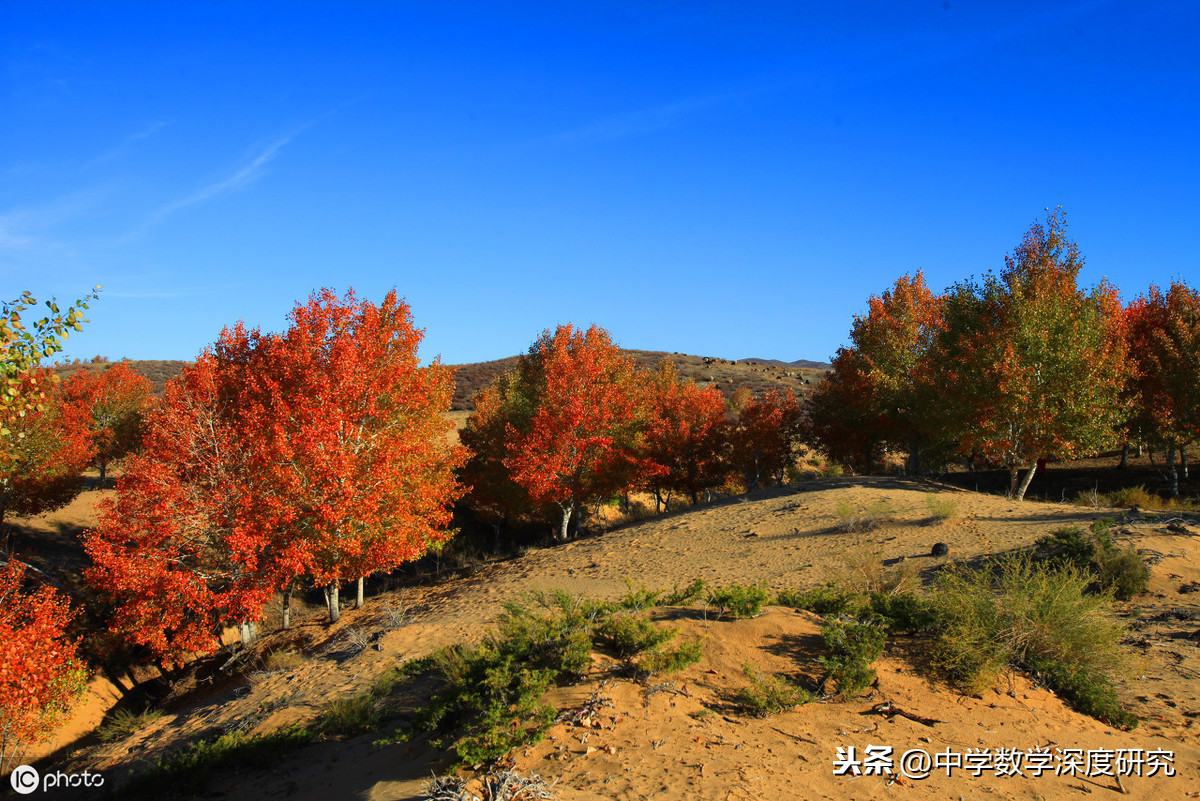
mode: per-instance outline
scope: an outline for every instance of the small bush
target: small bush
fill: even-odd
[[[802,592],[791,590],[780,591],[775,601],[778,605],[807,610],[819,615],[856,615],[866,608],[868,600],[860,593],[852,592],[831,581],[822,586]]]
[[[97,731],[98,738],[103,742],[111,742],[128,736],[144,727],[150,723],[163,717],[164,711],[148,707],[137,713],[127,709],[117,709]]]
[[[743,586],[735,584],[714,590],[708,600],[709,605],[717,608],[719,616],[739,619],[757,616],[761,612],[763,604],[770,600],[770,595],[764,585]]]
[[[630,579],[626,577],[624,580],[629,592],[616,603],[619,608],[636,611],[640,611],[658,605],[662,591],[648,591],[644,585],[635,589]]]
[[[1035,543],[1035,553],[1038,558],[1054,564],[1069,565],[1094,575],[1101,590],[1110,591],[1119,599],[1127,600],[1146,590],[1150,576],[1149,568],[1132,545],[1122,549],[1116,546],[1109,532],[1107,519],[1095,522],[1089,531],[1075,526],[1060,527]]]
[[[682,644],[672,649],[656,649],[645,653],[637,663],[638,672],[648,675],[676,672],[699,662],[703,654],[703,645],[699,641]]]
[[[883,652],[887,637],[886,629],[872,620],[849,619],[832,622],[822,628],[822,638],[830,653],[819,660],[836,684],[839,695],[849,697],[866,688],[875,678],[875,672],[870,666]]]
[[[750,685],[741,689],[737,695],[737,699],[749,713],[757,717],[763,718],[786,711],[809,702],[812,695],[802,688],[783,678],[768,674],[760,674],[748,663],[744,668],[750,679]]]
[[[938,576],[932,601],[941,629],[934,659],[952,679],[969,691],[979,692],[992,686],[1002,670],[1013,667],[1029,670],[1083,712],[1116,725],[1136,726],[1137,718],[1119,707],[1114,679],[1127,670],[1129,656],[1119,645],[1125,631],[1109,611],[1111,595],[1085,592],[1093,577],[1070,564],[1039,564],[1026,554],[1003,559],[992,569],[951,568]]]
[[[305,662],[305,657],[297,651],[290,649],[282,649],[269,652],[265,657],[263,663],[263,671],[272,672],[293,670]]]
[[[901,593],[872,593],[869,603],[871,611],[882,619],[889,630],[897,632],[909,633],[924,630],[934,625],[936,621],[933,611],[928,601],[912,592]]]
[[[933,520],[940,523],[957,516],[958,512],[958,506],[955,499],[931,494],[926,496],[926,502],[930,516]]]
[[[890,501],[881,500],[874,503],[862,512],[855,512],[847,502],[840,503],[836,510],[836,515],[839,521],[835,528],[839,531],[846,533],[866,532],[879,527],[884,523],[892,519],[897,510]]]
[[[708,588],[706,583],[703,579],[697,578],[689,585],[681,589],[676,585],[669,594],[662,598],[661,604],[665,606],[683,606],[702,598]]]
[[[628,659],[644,651],[655,649],[673,639],[678,631],[674,629],[659,627],[649,620],[635,617],[630,614],[618,614],[604,620],[597,626],[596,633],[610,644],[621,658]]]
[[[204,792],[211,776],[216,772],[244,765],[265,769],[277,763],[283,755],[312,742],[313,733],[296,725],[265,734],[255,735],[232,733],[191,745],[170,759],[160,759],[146,772],[131,779],[120,786],[118,794],[123,799],[159,799],[166,795],[195,796]]]

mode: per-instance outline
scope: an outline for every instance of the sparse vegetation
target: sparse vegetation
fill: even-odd
[[[538,742],[554,719],[555,710],[540,699],[554,683],[568,682],[581,678],[598,643],[612,647],[628,668],[643,675],[678,670],[700,659],[700,643],[688,643],[667,651],[661,647],[676,636],[676,630],[661,628],[627,610],[618,612],[612,605],[575,598],[562,591],[531,595],[532,605],[507,604],[497,633],[475,648],[456,646],[435,652],[422,666],[440,682],[440,688],[416,714],[415,729],[431,732],[433,745],[454,750],[463,765],[492,764],[517,746]],[[644,590],[631,591],[641,603],[647,597]],[[381,743],[405,739],[403,732]]]
[[[926,503],[929,511],[930,517],[933,521],[939,523],[944,522],[958,515],[958,504],[954,499],[940,495],[931,494],[926,496]]]
[[[762,718],[787,711],[797,706],[808,703],[812,697],[809,692],[784,678],[770,674],[761,674],[748,664],[743,667],[750,679],[750,684],[738,692],[737,699],[749,714]]]
[[[1074,505],[1092,508],[1131,508],[1135,506],[1141,509],[1165,511],[1195,511],[1199,508],[1193,500],[1178,498],[1165,498],[1141,485],[1125,487],[1102,493],[1095,489],[1079,492],[1072,501]]]
[[[1120,549],[1113,540],[1108,519],[1095,522],[1088,531],[1075,526],[1067,526],[1056,529],[1036,543],[1035,552],[1039,558],[1058,564],[1070,565],[1082,571],[1088,571],[1096,576],[1100,589],[1112,592],[1117,599],[1127,600],[1145,591],[1150,575],[1149,568],[1132,544]]]
[[[124,738],[164,716],[163,710],[147,707],[138,713],[128,709],[119,709],[113,712],[95,733],[102,742],[110,742]]]
[[[1026,669],[1075,705],[1080,711],[1116,725],[1134,726],[1138,718],[1119,707],[1114,681],[1125,671],[1129,657],[1119,644],[1126,630],[1109,612],[1110,594],[1087,593],[1093,577],[1070,564],[1048,565],[1037,564],[1028,555],[1010,556],[989,568],[954,567],[941,573],[934,587],[932,603],[941,627],[935,660],[961,688],[976,694],[992,687],[1003,670],[1011,668]]]
[[[853,509],[848,503],[843,502],[835,509],[838,522],[835,527],[839,531],[845,533],[853,533],[869,531],[879,527],[892,519],[896,512],[894,505],[890,501],[884,500],[873,502],[867,509],[861,511]]]
[[[761,613],[762,607],[771,597],[765,585],[757,585],[745,586],[735,584],[716,589],[709,595],[708,604],[718,610],[718,616],[738,619],[756,616]]]
[[[820,658],[820,662],[836,685],[838,694],[846,699],[870,685],[876,675],[871,665],[883,652],[887,638],[887,631],[880,620],[868,617],[836,620],[822,627],[822,639],[831,654]]]
[[[120,785],[117,796],[127,801],[162,798],[166,794],[194,796],[205,792],[213,773],[241,766],[265,768],[277,763],[284,754],[308,744],[313,740],[313,733],[296,725],[265,734],[253,735],[230,733],[192,744],[171,758],[159,759],[150,769]]]

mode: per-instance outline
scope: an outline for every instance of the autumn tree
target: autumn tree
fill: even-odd
[[[444,416],[453,394],[452,372],[437,361],[421,367],[417,351],[424,332],[414,327],[409,307],[391,291],[380,305],[357,300],[352,290],[342,298],[324,289],[291,312],[289,329],[278,337],[229,330],[218,344],[217,353],[224,360],[251,364],[244,381],[253,388],[244,413],[265,423],[249,433],[254,477],[272,508],[270,527],[282,527],[309,549],[311,576],[326,589],[331,622],[339,619],[339,583],[358,579],[358,604],[362,604],[362,579],[373,572],[390,570],[449,538],[450,505],[461,493],[454,474],[464,455],[445,440],[452,425]]]
[[[124,362],[117,362],[99,370],[83,369],[72,374],[63,384],[64,399],[67,404],[80,407],[86,415],[94,449],[93,464],[99,469],[101,481],[105,479],[108,465],[126,456],[136,447],[140,439],[142,418],[151,401],[153,388],[151,382]]]
[[[543,333],[522,359],[513,380],[511,414],[506,422],[507,454],[502,460],[513,482],[523,488],[535,504],[553,504],[561,512],[557,538],[564,541],[569,535],[571,522],[588,503],[630,488],[659,468],[639,454],[646,418],[644,395],[635,389],[633,361],[621,354],[606,331],[594,325],[583,333],[567,324]]]
[[[466,501],[477,517],[493,527],[494,547],[499,548],[502,533],[511,522],[538,516],[542,510],[536,508],[526,488],[513,480],[505,461],[509,455],[508,428],[510,424],[517,430],[525,430],[531,416],[533,399],[526,396],[527,383],[523,382],[518,370],[500,374],[491,385],[476,393],[473,399],[474,408],[459,433],[460,441],[467,453],[467,459],[461,471],[461,478],[467,490]]]
[[[868,300],[868,314],[855,317],[850,336],[853,348],[861,357],[859,366],[867,387],[866,396],[859,402],[871,408],[879,423],[881,436],[891,445],[908,451],[908,472],[920,473],[920,451],[924,440],[928,439],[930,420],[936,413],[937,392],[931,381],[929,355],[941,327],[941,301],[929,289],[920,270],[914,276],[904,275],[887,291]]]
[[[800,428],[800,437],[803,442],[822,451],[832,460],[863,473],[869,472],[875,461],[875,453],[886,437],[886,428],[879,403],[875,401],[875,388],[868,379],[867,368],[860,352],[852,348],[840,348],[832,361],[831,370],[823,375],[804,402],[804,412]]]
[[[712,387],[700,388],[694,382],[680,378],[673,362],[667,359],[643,385],[648,394],[648,411],[644,443],[644,456],[659,468],[648,478],[657,502],[669,508],[670,496],[676,492],[689,496],[693,504],[699,503],[699,493],[724,483],[731,471],[727,450],[726,402],[720,391]]]
[[[770,390],[761,398],[735,397],[736,417],[730,429],[731,460],[734,467],[743,475],[747,491],[755,489],[767,476],[781,483],[794,459],[795,447],[800,438],[803,412],[800,402],[792,391]]]
[[[934,381],[941,388],[943,420],[964,454],[975,452],[1009,469],[1012,495],[1022,500],[1034,475],[1037,459],[1052,455],[1066,457],[1100,447],[1112,439],[1122,417],[1121,391],[1126,370],[1121,308],[1116,289],[1105,282],[1087,292],[1077,288],[1077,277],[1083,262],[1076,244],[1066,240],[1066,221],[1060,210],[1050,214],[1045,226],[1035,222],[1013,254],[1006,256],[1003,272],[988,275],[981,284],[959,283],[945,297],[943,329],[931,361],[937,371]]]
[[[281,335],[249,332],[239,325],[224,331],[216,345],[169,385],[160,405],[148,416],[142,454],[132,457],[118,486],[117,501],[102,511],[101,524],[84,543],[96,564],[88,577],[119,606],[112,625],[155,650],[165,662],[178,662],[192,651],[210,651],[222,625],[260,621],[265,603],[278,590],[288,591],[304,575],[327,588],[331,620],[340,615],[339,584],[411,560],[447,537],[448,505],[457,493],[453,473],[458,453],[443,441],[450,425],[439,413],[450,405],[450,376],[438,363],[421,368],[415,352],[422,333],[413,328],[408,308],[391,292],[380,306],[323,290],[293,310],[290,329]]]
[[[38,368],[24,373],[12,387],[19,395],[31,400],[29,407],[11,416],[7,427],[10,432],[0,453],[0,530],[7,514],[34,515],[60,508],[70,502],[82,488],[82,472],[93,455],[85,421],[77,408],[63,402],[59,386],[50,379],[49,370]]]
[[[84,690],[86,671],[76,652],[76,644],[66,631],[72,615],[64,598],[47,585],[32,590],[25,588],[25,567],[13,559],[0,564],[0,641],[5,645],[0,650],[0,775],[16,767],[28,745],[50,738]]]
[[[1168,292],[1151,285],[1148,292],[1130,303],[1126,311],[1126,323],[1131,371],[1126,393],[1130,401],[1131,426],[1145,435],[1153,443],[1167,446],[1168,471],[1173,496],[1179,496],[1178,472],[1175,457],[1177,451],[1200,438],[1200,293],[1181,282],[1173,282]]]
[[[92,293],[62,309],[54,298],[45,302],[48,314],[34,321],[29,321],[27,312],[38,304],[30,292],[25,292],[17,299],[0,303],[0,381],[4,382],[0,390],[0,441],[10,436],[10,424],[28,409],[36,410],[50,385],[54,383],[54,374],[35,372],[41,361],[61,351],[70,330],[81,331],[83,322],[82,311],[88,309],[88,301],[97,298],[98,286]]]
[[[97,527],[84,535],[84,546],[93,564],[84,575],[112,606],[110,629],[148,648],[166,665],[180,665],[195,653],[208,653],[218,647],[222,628],[237,623],[248,641],[252,623],[262,619],[264,606],[284,579],[307,568],[308,553],[301,545],[287,541],[277,529],[272,537],[264,537],[262,494],[256,492],[242,412],[246,389],[210,349],[167,384],[161,402],[146,416],[142,450],[129,458],[114,497],[100,502]]]

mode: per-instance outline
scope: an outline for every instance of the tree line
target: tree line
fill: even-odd
[[[1057,209],[1042,223],[1035,223],[999,272],[955,284],[940,295],[930,292],[921,272],[901,277],[887,292],[870,298],[867,313],[854,319],[849,346],[838,350],[828,374],[808,401],[806,441],[859,472],[875,470],[886,451],[907,453],[907,469],[914,474],[963,458],[970,465],[998,465],[1010,471],[1010,494],[1022,500],[1040,461],[1050,458],[1070,458],[1140,442],[1165,451],[1172,495],[1179,496],[1178,475],[1186,447],[1200,437],[1200,293],[1178,280],[1165,291],[1155,286],[1123,306],[1115,286],[1105,281],[1087,289],[1077,284],[1083,262],[1077,244],[1067,239],[1065,216]]]

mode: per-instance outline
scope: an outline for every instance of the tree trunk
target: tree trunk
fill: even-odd
[[[98,466],[99,468],[99,474],[100,484],[103,485],[106,475],[106,471],[107,461],[100,461]]]
[[[325,587],[325,596],[329,617],[329,624],[336,624],[340,618],[340,611],[339,594],[340,588],[338,582],[333,582]]]
[[[574,521],[572,529],[572,536],[578,536],[582,523],[581,507],[579,501],[573,498],[572,501],[572,510]]]
[[[357,580],[356,609],[361,609],[364,605],[364,593],[365,577],[361,577]]]
[[[1188,467],[1187,452],[1186,447],[1180,447],[1180,465],[1183,479],[1187,480],[1189,478]]]
[[[1036,460],[1028,469],[1025,474],[1015,495],[1015,499],[1019,501],[1023,500],[1037,468]],[[1016,475],[1016,467],[1013,470],[1014,480]]]
[[[917,475],[921,472],[920,455],[920,434],[917,432],[912,432],[909,441],[909,446],[907,470],[910,475]]]
[[[1180,498],[1179,493],[1178,472],[1176,466],[1176,445],[1174,439],[1168,441],[1167,458],[1167,466],[1172,498]]]
[[[291,602],[294,586],[294,582],[289,581],[285,586],[283,590],[282,605],[282,628],[286,629],[290,628],[291,622]]]
[[[1126,440],[1122,448],[1120,461],[1116,467],[1116,469],[1123,470],[1128,468],[1128,460],[1130,448],[1130,443]]]
[[[238,624],[240,640],[243,647],[248,646],[254,642],[256,635],[257,626],[253,623],[244,621]]]
[[[655,514],[661,514],[661,494],[659,489],[655,486],[653,493],[655,499],[656,507]]]
[[[691,492],[691,498],[693,506],[699,505],[699,493],[696,489]]]
[[[1142,459],[1143,453],[1143,444],[1140,440],[1137,444],[1137,457]]]
[[[560,506],[562,513],[561,523],[557,537],[558,542],[564,542],[568,539],[569,527],[572,511],[572,504],[562,503]]]

